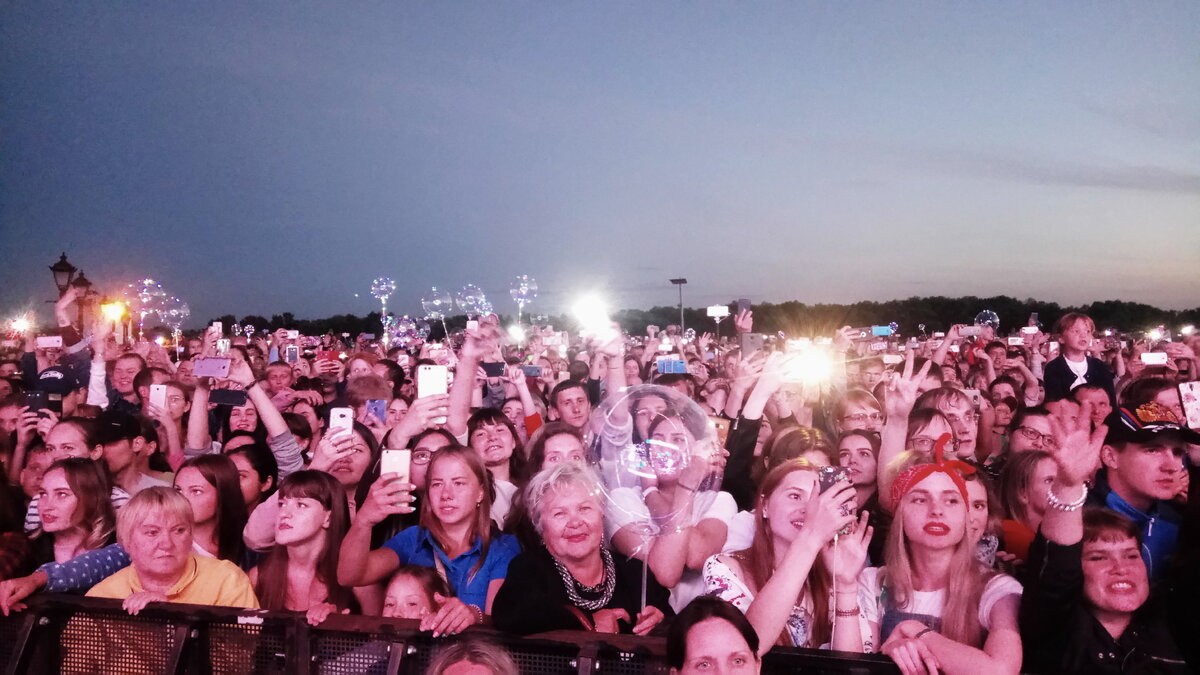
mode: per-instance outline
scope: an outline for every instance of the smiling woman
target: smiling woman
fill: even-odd
[[[526,489],[525,500],[543,546],[523,552],[514,559],[497,597],[494,616],[497,627],[522,634],[564,629],[647,634],[671,612],[668,592],[648,573],[645,594],[646,608],[642,609],[642,563],[604,547],[604,504],[600,481],[591,468],[579,462],[558,462],[536,475]]]

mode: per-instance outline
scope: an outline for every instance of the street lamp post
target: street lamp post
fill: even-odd
[[[66,252],[62,252],[59,261],[49,267],[53,275],[54,281],[59,293],[59,298],[63,295],[71,284],[77,268],[67,261]]]
[[[684,313],[682,295],[683,284],[684,285],[688,283],[687,278],[675,278],[668,281],[677,286],[679,290],[680,332],[681,337],[685,329],[684,320]]]

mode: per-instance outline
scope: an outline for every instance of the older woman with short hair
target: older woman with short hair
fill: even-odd
[[[642,563],[604,547],[604,497],[599,479],[591,468],[579,462],[560,462],[535,475],[528,485],[524,497],[542,545],[523,552],[510,563],[507,578],[496,597],[492,615],[497,627],[523,635],[559,629],[581,629],[613,633],[622,632],[646,635],[670,613],[669,593],[648,573],[645,598],[647,605],[642,609]]]
[[[193,514],[189,502],[172,488],[152,487],[140,491],[118,513],[117,538],[128,553],[132,564],[105,579],[88,591],[87,596],[124,599],[123,608],[135,615],[150,602],[169,602],[257,608],[259,604],[248,576],[231,561],[200,557],[192,551]]]

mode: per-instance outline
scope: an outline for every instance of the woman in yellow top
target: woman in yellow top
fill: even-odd
[[[118,513],[117,538],[129,554],[132,564],[94,585],[87,596],[124,599],[123,608],[135,615],[150,602],[167,602],[257,608],[259,604],[247,575],[235,564],[225,560],[199,557],[193,553],[192,542],[193,515],[189,503],[172,488],[152,487],[140,491]]]

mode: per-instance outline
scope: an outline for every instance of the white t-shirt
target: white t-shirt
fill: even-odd
[[[506,519],[511,508],[512,502],[518,490],[516,485],[508,481],[495,480],[494,484],[496,496],[492,504],[490,513],[492,520],[496,523],[498,527],[503,528]]]
[[[1003,574],[997,574],[990,579],[983,589],[979,603],[978,618],[981,626],[986,630],[991,630],[991,613],[997,602],[1011,595],[1021,596],[1023,589],[1021,585],[1014,577]],[[879,567],[870,567],[863,570],[859,577],[859,602],[864,616],[874,627],[879,625],[886,610],[881,598],[880,575],[885,568]],[[913,591],[907,606],[902,608],[904,612],[940,617],[944,607],[946,590],[934,591]],[[886,641],[888,636],[880,636],[880,642]]]
[[[618,488],[611,491],[606,511],[606,538],[610,541],[617,531],[630,524],[650,521],[650,514],[640,490],[635,488]],[[694,515],[689,525],[695,525],[704,520],[715,519],[727,525],[737,512],[736,502],[729,493],[707,491],[697,494],[696,501],[702,510]],[[705,588],[702,571],[685,569],[678,583],[671,590],[671,604],[677,613],[696,597],[704,593]]]
[[[1069,388],[1073,390],[1075,388],[1083,385],[1087,383],[1085,376],[1088,369],[1088,362],[1086,357],[1081,361],[1077,362],[1069,360],[1064,356],[1064,361],[1076,378]]]

